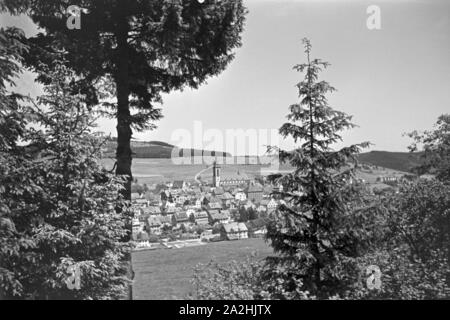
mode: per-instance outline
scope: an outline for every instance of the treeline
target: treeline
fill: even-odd
[[[131,142],[132,153],[134,158],[164,159],[169,159],[179,157],[219,157],[223,158],[228,157],[232,157],[230,153],[221,152],[217,151],[203,150],[184,148],[179,148],[175,146],[162,142]],[[117,144],[109,142],[105,148],[104,157],[114,157]]]

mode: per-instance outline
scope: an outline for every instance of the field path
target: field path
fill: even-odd
[[[214,167],[213,166],[213,165],[210,166],[202,170],[196,174],[194,178],[196,182],[198,182],[200,185],[201,183],[200,179],[199,181],[199,176],[208,170],[209,170]]]

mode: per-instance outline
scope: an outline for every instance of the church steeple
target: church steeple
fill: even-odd
[[[218,165],[216,161],[214,161],[213,166],[213,186],[215,187],[219,187],[220,185],[220,166]]]

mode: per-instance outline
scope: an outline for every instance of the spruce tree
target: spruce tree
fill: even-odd
[[[267,238],[278,255],[269,258],[265,276],[268,281],[270,294],[277,298],[327,298],[337,295],[342,295],[352,287],[357,276],[356,261],[364,236],[355,229],[353,223],[358,215],[354,210],[357,202],[364,206],[363,201],[357,195],[358,186],[355,182],[354,173],[356,160],[355,156],[362,148],[367,147],[368,143],[349,146],[336,151],[331,147],[341,139],[340,131],[354,127],[349,116],[330,107],[326,95],[336,90],[330,84],[319,79],[319,73],[330,65],[325,61],[311,58],[311,45],[309,39],[303,39],[307,61],[294,67],[296,71],[304,73],[304,79],[297,84],[300,101],[289,108],[288,121],[280,129],[280,134],[285,138],[291,136],[298,146],[292,151],[281,150],[275,147],[268,148],[278,152],[281,163],[288,163],[295,168],[290,174],[270,176],[272,180],[283,185],[283,191],[278,194],[285,200],[272,215],[268,229]]]
[[[93,132],[93,112],[87,105],[82,94],[74,95],[71,88],[76,76],[61,65],[54,71],[48,71],[53,81],[45,89],[45,94],[39,98],[36,104],[21,103],[17,113],[14,104],[10,104],[10,108],[0,114],[0,123],[7,121],[13,122],[15,116],[19,117],[12,133],[0,131],[0,201],[0,260],[0,290],[6,298],[37,299],[117,299],[123,297],[127,290],[127,266],[123,259],[129,255],[129,244],[121,241],[127,234],[127,221],[114,208],[125,205],[121,194],[124,180],[103,170],[100,163],[102,140],[99,135]]]
[[[116,174],[128,176],[124,195],[126,199],[131,200],[132,161],[131,139],[134,131],[154,129],[156,121],[163,116],[158,106],[162,101],[162,94],[186,88],[197,88],[210,77],[220,74],[235,57],[235,49],[240,46],[246,11],[241,0],[205,1],[201,3],[195,0],[73,0],[33,1],[23,0],[16,6],[5,6],[12,12],[24,10],[43,31],[30,39],[30,53],[26,59],[29,67],[39,74],[38,80],[45,84],[50,81],[45,69],[62,59],[81,77],[73,86],[75,91],[79,90],[86,95],[92,105],[102,103],[104,115],[117,119]],[[69,6],[78,6],[80,10],[80,29],[68,29],[67,24]]]

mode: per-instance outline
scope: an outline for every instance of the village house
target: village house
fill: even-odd
[[[213,198],[211,198],[208,204],[208,208],[211,210],[221,210],[222,208],[222,201],[219,199],[215,197]]]
[[[135,192],[131,193],[131,200],[134,201],[140,199],[141,199],[141,195],[138,193]]]
[[[195,208],[190,207],[186,207],[185,209],[186,213],[189,217],[192,217],[197,211],[197,209]]]
[[[263,197],[263,188],[261,185],[257,184],[253,185],[250,185],[247,189],[247,199],[255,203],[260,203]]]
[[[143,231],[143,226],[141,224],[140,220],[136,217],[132,219],[132,234],[137,234]]]
[[[201,188],[197,186],[192,186],[189,188],[189,192],[194,195],[197,195],[201,193]]]
[[[259,205],[256,209],[256,210],[258,214],[262,214],[267,212],[267,207],[262,205]]]
[[[377,180],[378,182],[382,181],[380,182],[388,184],[393,183],[397,183],[399,179],[397,178],[399,177],[393,176],[381,176],[383,177],[378,177]]]
[[[269,222],[269,220],[264,218],[258,218],[260,219],[252,220],[247,222],[246,225],[248,229],[248,233],[249,237],[253,237],[254,238],[259,237],[263,237],[267,232],[267,225]]]
[[[172,226],[173,216],[173,214],[167,214],[169,215],[164,215],[158,216],[159,219],[161,224],[161,228],[165,226],[167,227]]]
[[[247,197],[245,193],[246,192],[240,191],[235,194],[235,200],[238,201],[242,202],[247,200]]]
[[[172,224],[175,226],[179,226],[183,225],[187,228],[190,224],[189,218],[186,212],[177,212],[179,213],[175,213],[172,218]]]
[[[149,216],[147,220],[147,228],[150,234],[160,235],[161,233],[161,221],[159,217],[157,216]]]
[[[216,196],[220,196],[224,194],[225,192],[223,188],[221,187],[216,187],[213,191],[213,195]]]
[[[223,240],[234,240],[247,239],[248,237],[248,229],[244,223],[240,223],[234,222],[233,223],[223,224],[220,231],[221,236]]]
[[[197,199],[195,202],[195,206],[197,209],[201,209],[202,207],[202,201],[201,199]]]
[[[147,199],[143,198],[140,198],[132,200],[133,206],[141,208],[146,207],[149,205],[149,201]]]
[[[211,225],[213,225],[217,223],[221,223],[221,224],[230,222],[230,214],[228,210],[225,210],[221,212],[217,210],[213,210],[209,211],[209,221]]]
[[[176,180],[178,181],[174,181],[171,188],[173,190],[178,190],[180,192],[187,189],[187,184],[186,182],[181,180]]]
[[[160,215],[161,213],[161,208],[157,206],[150,206],[141,209],[141,214],[146,215]]]
[[[177,208],[175,204],[173,205],[168,205],[164,208],[163,209],[164,212],[168,214],[173,214],[177,212]]]
[[[269,197],[270,197],[270,196],[273,191],[273,187],[270,185],[264,185],[263,190],[263,196],[264,198]]]
[[[198,225],[205,225],[209,224],[209,217],[207,212],[205,211],[201,211],[199,212],[195,212],[192,220],[192,216],[191,218],[191,222],[193,220],[193,222]]]
[[[231,206],[234,199],[234,197],[229,192],[225,192],[220,198],[221,198],[223,207],[225,207],[227,208]]]
[[[137,216],[139,220],[143,230],[144,230],[147,222],[147,220],[150,215],[146,214],[141,214]]]
[[[219,234],[213,234],[213,230],[205,230],[205,231],[201,233],[200,238],[202,241],[209,242],[214,242],[219,241],[221,240],[221,236],[219,232]]]
[[[268,202],[267,207],[268,211],[270,212],[276,210],[276,209],[278,206],[278,202],[274,199],[273,198]]]
[[[139,232],[137,235],[133,236],[133,240],[135,241],[136,245],[138,248],[142,248],[149,247],[150,245],[149,241],[149,237],[147,233],[143,232]]]
[[[175,202],[177,203],[175,204],[181,205],[185,205],[183,204],[187,201],[189,201],[189,197],[186,195],[185,195],[182,194],[177,196]]]

